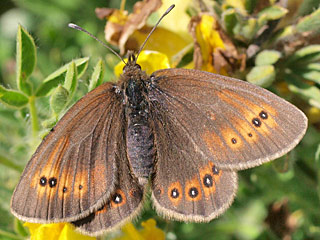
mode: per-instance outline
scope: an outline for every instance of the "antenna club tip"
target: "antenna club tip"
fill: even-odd
[[[175,6],[175,4],[172,4],[166,11],[164,15],[168,14]]]
[[[77,25],[73,23],[69,23],[68,26],[68,27],[72,28],[76,28],[77,26]]]

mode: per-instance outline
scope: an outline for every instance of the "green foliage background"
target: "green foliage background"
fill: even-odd
[[[31,120],[32,108],[14,108],[9,105],[24,106],[33,101],[15,92],[4,92],[3,87],[0,88],[0,96],[8,96],[0,105],[0,239],[25,239],[28,234],[21,224],[10,213],[9,205],[12,192],[24,167],[40,140],[37,136],[45,135],[48,129],[63,113],[66,106],[78,99],[92,87],[92,74],[99,66],[106,69],[103,76],[100,70],[96,70],[97,81],[114,79],[113,67],[119,60],[94,40],[81,33],[68,28],[67,24],[72,21],[96,34],[98,38],[104,39],[104,21],[97,19],[93,10],[97,7],[110,7],[119,8],[119,0],[108,1],[96,0],[85,1],[81,0],[17,0],[13,1],[2,0],[0,4],[0,84],[7,89],[15,89],[29,96],[27,84],[20,80],[21,86],[17,86],[17,70],[19,64],[16,60],[16,37],[19,22],[27,31],[19,29],[22,34],[29,32],[35,40],[37,55],[37,61],[29,81],[36,85],[41,84],[45,79],[50,80],[63,76],[66,82],[50,94],[44,93],[47,97],[36,99],[33,106],[42,125],[36,126]],[[149,202],[137,224],[146,219],[151,217],[156,219],[159,227],[165,231],[168,239],[281,239],[269,226],[265,221],[268,215],[268,206],[276,202],[284,202],[288,209],[275,216],[281,223],[285,223],[288,218],[295,223],[291,235],[292,239],[320,239],[320,186],[320,170],[319,166],[320,154],[320,120],[319,115],[310,113],[313,119],[304,138],[297,148],[287,155],[276,161],[256,168],[240,172],[238,194],[232,207],[222,216],[207,224],[189,224],[167,221],[157,216]],[[312,70],[314,82],[311,89],[301,81],[308,78],[306,70],[295,73],[294,78],[287,81],[292,94],[289,99],[293,101],[306,112],[311,108],[319,108],[320,98],[320,69]],[[301,2],[296,18],[315,12],[320,2],[315,0]],[[247,64],[247,80],[264,80],[251,69],[263,65],[258,57]],[[82,58],[90,56],[90,61],[83,59],[67,65],[63,71],[67,76],[61,74],[61,70],[50,78],[50,74],[74,59]],[[312,59],[308,63],[319,64],[320,51],[317,44],[313,49]],[[271,64],[277,73],[282,72],[283,65]],[[126,8],[130,12],[135,1],[127,1]],[[267,88],[276,91],[275,82],[271,81]],[[312,27],[319,32],[319,20],[309,27]],[[22,62],[21,66],[29,70],[34,67]],[[25,50],[22,54],[32,54],[32,43],[29,50]],[[75,80],[79,83],[77,89],[72,88]],[[231,31],[234,35],[236,39],[236,31]],[[307,41],[305,46],[312,45]],[[15,103],[10,97],[12,93]],[[104,59],[104,64],[98,60]]]

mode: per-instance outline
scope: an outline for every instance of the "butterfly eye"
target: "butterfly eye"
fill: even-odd
[[[199,192],[197,188],[195,187],[193,187],[189,189],[189,196],[192,198],[196,198],[198,196]]]
[[[194,178],[189,181],[186,182],[185,192],[186,194],[186,200],[189,201],[197,201],[201,200],[202,196],[201,192],[200,187],[201,182],[199,182],[198,177],[199,176],[194,176]]]
[[[260,127],[261,126],[261,122],[260,119],[256,118],[253,118],[252,120],[252,124],[253,123],[255,127]]]
[[[213,174],[218,175],[219,173],[219,169],[216,168],[216,166],[213,166],[212,169]]]
[[[67,187],[64,187],[63,189],[63,193],[67,192]]]
[[[127,63],[123,68],[123,74],[125,74],[127,69],[129,68],[129,65]]]
[[[205,187],[209,188],[213,186],[213,179],[211,175],[210,174],[206,174],[203,179],[203,183]]]
[[[156,196],[159,196],[163,194],[163,190],[159,188],[160,189],[158,189],[154,192],[158,195]]]
[[[49,185],[51,188],[55,187],[57,183],[57,179],[53,177],[49,179]]]
[[[268,114],[266,112],[262,111],[261,111],[259,115],[262,119],[267,119],[268,118]]]
[[[111,205],[113,207],[119,207],[126,203],[126,198],[123,192],[119,189],[120,190],[117,190],[115,194],[114,194],[112,198]]]
[[[121,203],[123,199],[122,198],[121,194],[118,194],[118,193],[114,195],[113,200],[114,203],[119,204]]]
[[[43,176],[43,177],[40,178],[40,184],[41,186],[45,186],[47,183],[47,178]]]
[[[112,86],[113,91],[117,94],[120,94],[121,93],[121,89],[117,86],[116,85]]]
[[[237,143],[237,140],[234,138],[232,138],[231,141],[234,145],[235,144]]]
[[[155,83],[156,79],[157,78],[153,75],[151,75],[150,78],[151,82],[150,87],[153,87],[152,83]]]
[[[213,163],[211,162],[207,165],[200,169],[199,173],[201,181],[202,191],[203,189],[204,196],[206,199],[210,198],[210,196],[216,192],[216,185],[219,180],[220,176],[214,173],[218,171],[219,170],[215,168]]]
[[[168,197],[171,202],[176,206],[179,205],[179,204],[182,199],[183,194],[181,184],[179,182],[175,182],[171,184],[168,189]]]
[[[178,189],[175,188],[171,190],[171,197],[175,199],[179,197],[180,193],[179,193]]]
[[[136,64],[135,67],[140,70],[141,70],[141,66],[138,64]]]

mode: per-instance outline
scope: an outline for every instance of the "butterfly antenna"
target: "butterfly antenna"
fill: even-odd
[[[101,44],[108,49],[117,56],[125,65],[126,63],[120,55],[110,47],[99,39],[89,32],[81,27],[75,24],[71,23],[69,23],[68,26],[69,27],[85,33],[91,37],[92,38],[99,42]]]
[[[166,11],[160,18],[153,28],[152,29],[146,38],[139,50],[136,58],[137,60],[143,48],[145,47],[146,43],[159,24],[164,17],[176,6],[174,4],[170,6]]]

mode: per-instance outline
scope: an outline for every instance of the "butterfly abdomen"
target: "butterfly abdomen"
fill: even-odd
[[[154,137],[151,129],[148,125],[141,123],[136,123],[128,126],[127,137],[127,150],[130,163],[134,173],[138,178],[147,178],[150,174],[153,168],[154,156],[155,156],[154,149]]]
[[[148,178],[153,169],[154,158],[155,156],[154,141],[154,137],[152,129],[149,122],[148,109],[148,103],[144,96],[145,89],[142,82],[130,79],[127,86],[126,91],[126,97],[127,101],[126,108],[128,122],[127,135],[127,152],[131,167],[136,177],[140,178]]]

